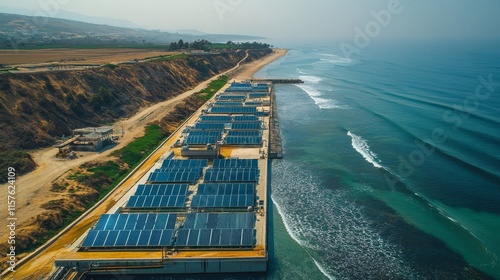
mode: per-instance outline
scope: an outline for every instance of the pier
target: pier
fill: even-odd
[[[263,83],[282,84],[300,84],[305,82],[299,79],[288,79],[278,78],[276,79],[251,79],[250,82],[255,83]]]
[[[269,128],[270,132],[269,139],[269,159],[283,159],[282,142],[281,135],[279,127],[279,123],[277,107],[274,89],[273,87],[270,94],[271,98],[271,110]]]

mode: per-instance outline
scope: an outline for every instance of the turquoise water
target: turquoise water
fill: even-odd
[[[276,88],[285,159],[273,162],[272,197],[291,235],[327,277],[339,279],[425,279],[429,278],[448,279],[500,278],[500,92],[500,45],[492,42],[381,42],[365,48],[360,56],[351,59],[343,58],[332,45],[292,46],[286,57],[273,63],[258,73],[260,77],[300,78],[306,82],[301,85],[284,85]]]
[[[285,159],[273,161],[271,190],[273,203],[269,224],[274,229],[269,239],[269,272],[264,275],[226,275],[174,277],[159,276],[153,279],[427,279],[477,279],[500,278],[500,44],[496,43],[454,42],[375,42],[351,59],[343,58],[337,49],[338,43],[298,45],[290,44],[287,55],[262,69],[256,77],[300,78],[306,82],[300,85],[279,85],[276,90]],[[490,77],[494,84],[486,83],[476,95],[476,89]]]

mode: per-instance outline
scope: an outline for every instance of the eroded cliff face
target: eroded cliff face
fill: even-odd
[[[35,73],[0,75],[0,142],[4,149],[32,149],[53,145],[56,137],[71,134],[72,129],[87,126],[96,126],[113,122],[119,118],[131,116],[141,107],[166,100],[179,94],[212,76],[236,65],[245,55],[244,50],[230,54],[180,58],[168,61],[159,61],[134,64],[126,64],[82,71],[60,71]],[[257,59],[271,52],[271,50],[250,50],[247,61]]]

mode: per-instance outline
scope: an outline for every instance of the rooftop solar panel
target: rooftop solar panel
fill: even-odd
[[[231,159],[214,159],[213,164],[213,168],[258,168],[258,159],[243,159],[233,158]]]
[[[263,141],[262,140],[262,136],[228,136],[224,139],[224,143],[228,145],[261,145]]]

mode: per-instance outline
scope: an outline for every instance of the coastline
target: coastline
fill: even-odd
[[[64,233],[54,239],[53,243],[49,245],[46,249],[43,249],[33,255],[29,263],[36,263],[36,268],[45,268],[41,271],[45,272],[52,268],[53,262],[65,249],[67,244],[66,243],[68,238],[64,238]],[[250,77],[264,66],[286,54],[286,50],[279,50],[270,55],[258,60],[242,66],[239,65],[204,82],[199,85],[194,89],[186,92],[180,95],[183,98],[187,97],[197,91],[195,90],[205,85],[213,79],[228,72],[236,70],[240,67],[245,68],[236,72],[240,74],[234,75],[239,79],[247,78],[249,74]],[[128,119],[140,119],[144,115],[149,116],[158,110],[164,110],[163,106],[156,104],[146,109],[149,114],[147,114],[143,111]],[[24,271],[20,269],[21,274],[17,274],[15,276],[30,275],[29,270],[34,268],[29,264]],[[142,128],[142,126],[133,125],[136,130]],[[38,173],[41,171],[37,170],[32,173]],[[46,253],[48,251],[48,255],[42,253]],[[151,109],[153,107],[156,109]],[[52,149],[50,148],[46,150]]]

